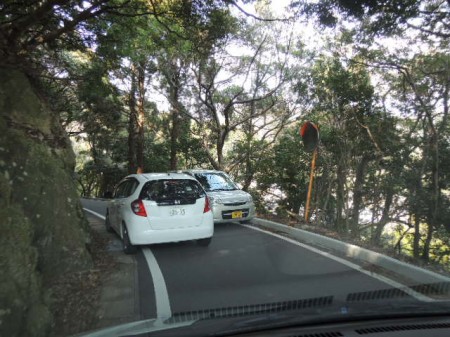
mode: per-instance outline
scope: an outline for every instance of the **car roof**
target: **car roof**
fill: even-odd
[[[184,173],[172,172],[168,172],[170,173],[151,173],[133,174],[129,175],[124,179],[129,178],[135,178],[141,181],[146,181],[164,179],[184,179],[195,180],[193,177],[188,174]]]
[[[195,174],[196,173],[225,173],[225,172],[217,170],[203,169],[184,169],[186,170],[181,170],[181,172],[187,172]]]

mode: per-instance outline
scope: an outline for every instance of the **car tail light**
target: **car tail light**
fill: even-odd
[[[204,211],[202,212],[206,213],[210,211],[211,209],[209,199],[206,195],[205,200],[205,202]]]
[[[143,200],[136,200],[131,203],[131,208],[134,213],[139,216],[147,217],[147,215],[146,210],[142,201]]]

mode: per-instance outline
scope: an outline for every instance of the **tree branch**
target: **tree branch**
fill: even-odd
[[[291,20],[287,18],[285,19],[272,18],[274,19],[268,18],[262,18],[250,13],[246,11],[235,2],[236,1],[230,0],[225,0],[225,3],[228,3],[232,5],[236,8],[242,13],[246,16],[249,17],[253,18],[259,21],[271,22],[280,21],[282,21],[280,22]]]

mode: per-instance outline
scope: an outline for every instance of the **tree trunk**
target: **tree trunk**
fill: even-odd
[[[424,246],[422,254],[421,259],[425,261],[429,261],[429,259],[430,247],[433,234],[433,230],[434,228],[433,223],[428,223],[427,235],[424,244]]]
[[[223,167],[223,156],[224,138],[224,133],[220,127],[219,129],[219,136],[216,143],[217,149],[216,147],[217,159],[217,163],[220,171]]]
[[[380,241],[383,230],[389,219],[389,214],[391,205],[393,200],[394,192],[392,188],[388,188],[386,194],[382,216],[379,223],[376,226],[375,232],[373,237],[372,238],[372,243],[377,244],[375,245],[380,245]]]
[[[436,225],[439,214],[440,195],[439,176],[439,155],[438,136],[437,131],[434,127],[430,121],[430,131],[431,135],[430,144],[432,155],[433,160],[432,173],[432,195],[431,202],[432,202],[430,215],[428,218],[428,225],[427,236],[425,240],[422,256],[423,261],[429,261],[430,247],[434,229]]]
[[[344,231],[346,227],[345,220],[343,217],[344,207],[344,188],[346,176],[345,175],[345,171],[344,167],[342,163],[342,157],[338,163],[337,170],[337,176],[336,199],[336,221],[335,226],[338,231]]]
[[[366,167],[369,161],[367,157],[363,156],[357,167],[356,174],[355,183],[353,191],[353,205],[351,217],[351,233],[353,237],[357,237],[359,234],[359,215],[362,204],[363,191],[364,177]]]
[[[222,169],[223,165],[223,148],[222,144],[218,144],[217,153],[217,158],[218,168],[221,169]]]
[[[180,100],[181,76],[181,66],[178,65],[176,60],[172,60],[169,64],[170,69],[165,72],[165,77],[169,87],[169,93],[168,98],[171,109],[171,119],[170,142],[170,153],[169,166],[171,170],[177,170],[179,164],[180,138],[182,134],[182,114],[183,106]]]
[[[250,111],[250,117],[248,121],[245,129],[246,133],[245,164],[245,175],[243,187],[243,191],[247,191],[253,179],[254,172],[253,165],[251,158],[252,145],[254,132],[254,128],[253,121],[256,109],[255,102],[251,102]]]
[[[420,241],[421,237],[420,230],[420,218],[415,213],[414,218],[414,229],[413,248],[413,254],[414,258],[418,259],[420,256]]]
[[[137,166],[136,173],[144,173],[144,155],[145,133],[145,70],[145,63],[141,62],[137,68],[137,86],[138,90],[137,109],[137,128],[136,151],[136,162]]]
[[[328,206],[332,191],[333,184],[330,181],[327,188],[325,200],[322,207],[321,208],[321,212],[319,215],[318,219],[318,223],[325,227],[329,227],[330,225],[330,213],[328,209]],[[323,177],[321,178],[326,181],[326,180],[328,180]]]
[[[417,179],[413,190],[412,197],[413,195],[412,209],[409,211],[414,218],[414,229],[413,250],[413,254],[414,258],[419,259],[420,257],[420,244],[421,238],[420,227],[420,223],[422,219],[422,207],[419,201],[422,197],[423,192],[422,189],[423,188],[422,179],[428,159],[429,155],[429,146],[425,146],[423,150],[424,150],[424,154],[422,160],[422,164],[419,171],[417,173]],[[425,128],[423,131],[423,138],[427,140],[428,133]]]
[[[177,156],[178,150],[178,143],[180,132],[179,118],[179,114],[176,108],[174,106],[172,109],[172,127],[171,131],[170,158],[170,169],[173,170],[177,170],[178,166],[178,160]]]
[[[128,173],[132,174],[137,172],[137,154],[136,150],[137,146],[137,135],[138,113],[136,107],[136,95],[137,87],[136,78],[135,67],[136,66],[132,65],[131,81],[131,85],[128,102],[129,106],[129,112],[128,135]]]

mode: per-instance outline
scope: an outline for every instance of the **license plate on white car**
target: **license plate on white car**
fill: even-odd
[[[174,208],[172,209],[171,209],[169,213],[171,217],[172,216],[181,216],[185,215],[185,209],[183,208]]]
[[[241,211],[236,211],[232,212],[232,219],[238,218],[242,218],[243,216],[243,212]]]

